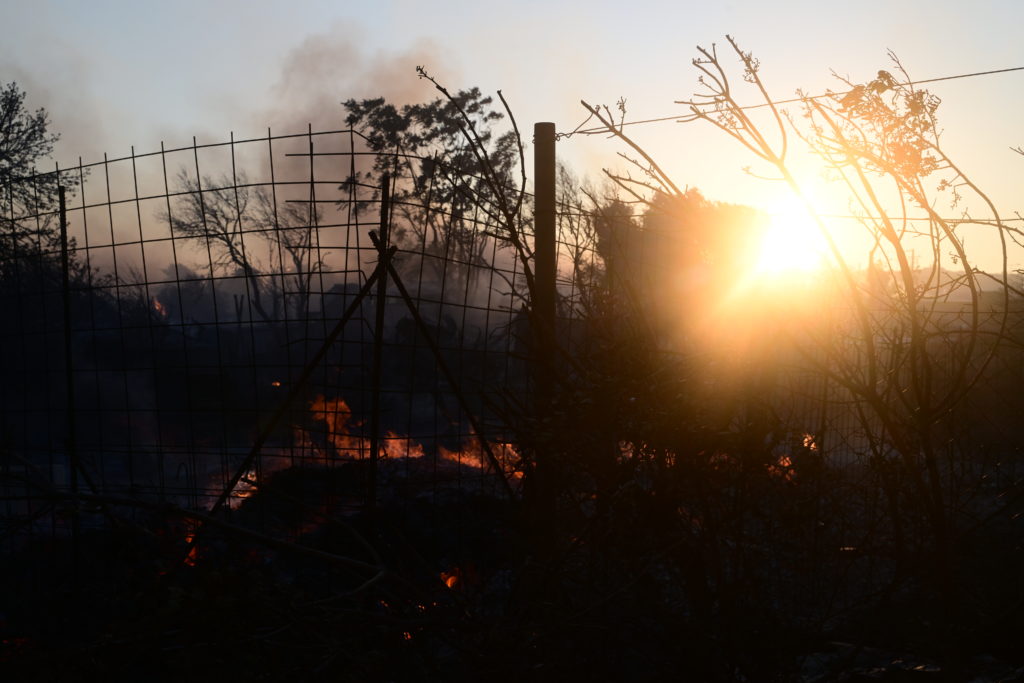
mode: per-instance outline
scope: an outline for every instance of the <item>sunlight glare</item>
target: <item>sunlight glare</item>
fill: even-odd
[[[768,274],[779,274],[795,271],[809,272],[819,269],[823,266],[827,247],[826,242],[814,220],[808,213],[804,207],[794,200],[779,203],[771,213],[771,220],[761,242],[757,267],[758,272]]]

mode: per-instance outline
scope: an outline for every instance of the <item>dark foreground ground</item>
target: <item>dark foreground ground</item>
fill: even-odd
[[[431,498],[384,501],[374,516],[346,510],[340,489],[287,473],[217,524],[201,527],[197,551],[189,553],[190,525],[155,508],[116,529],[82,534],[76,561],[70,539],[30,543],[3,568],[0,677],[4,681],[382,681],[661,680],[838,682],[843,681],[1024,681],[1024,636],[1019,605],[1010,604],[972,631],[951,626],[908,585],[826,624],[806,622],[795,612],[750,600],[726,604],[720,595],[705,606],[690,594],[692,577],[676,575],[671,562],[637,553],[628,540],[596,542],[609,535],[573,538],[541,548],[516,505],[491,496],[454,491],[435,492]]]

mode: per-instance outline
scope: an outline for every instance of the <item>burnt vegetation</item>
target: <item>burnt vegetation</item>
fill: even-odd
[[[744,147],[799,198],[806,193],[789,160],[798,141],[815,152],[863,211],[868,267],[831,242],[833,265],[804,306],[734,286],[753,270],[767,218],[755,209],[714,201],[675,184],[608,108],[585,106],[600,131],[626,146],[627,171],[610,171],[599,189],[558,173],[556,318],[540,317],[522,138],[508,108],[472,89],[401,108],[382,100],[346,101],[348,144],[344,177],[316,180],[313,134],[305,150],[309,182],[261,181],[236,170],[233,141],[230,172],[203,175],[198,159],[170,181],[154,215],[180,249],[163,275],[107,271],[91,261],[95,248],[60,241],[57,182],[80,194],[82,221],[87,215],[85,172],[34,175],[28,165],[51,150],[44,112],[28,114],[14,85],[0,92],[9,130],[35,140],[3,177],[0,307],[12,322],[0,338],[2,543],[0,661],[16,680],[538,680],[1024,680],[1018,635],[1024,630],[1020,400],[1023,295],[1007,263],[1020,234],[942,148],[937,131],[938,99],[914,86],[899,64],[866,83],[803,101],[801,115],[787,119],[763,87],[759,63],[729,38],[743,88],[762,98],[762,118],[741,105],[726,59],[711,47],[694,60],[704,90],[688,102],[693,122],[711,123]],[[964,243],[972,224],[1003,236],[1002,272],[981,272]],[[984,207],[985,216],[952,221],[935,210],[938,199]],[[896,189],[898,214],[879,198],[879,186]],[[911,255],[923,242],[936,258],[922,267]]]

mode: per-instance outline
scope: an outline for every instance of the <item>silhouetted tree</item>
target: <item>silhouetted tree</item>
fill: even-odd
[[[25,106],[26,93],[12,82],[0,86],[0,224],[3,234],[0,240],[0,255],[9,256],[19,252],[23,254],[52,247],[56,239],[55,222],[47,213],[54,211],[57,203],[59,178],[56,172],[38,173],[38,164],[50,156],[59,135],[49,130],[50,122],[48,113],[42,107],[33,112]]]
[[[215,179],[204,175],[202,182],[183,171],[177,177],[179,196],[171,211],[164,215],[175,234],[204,243],[209,249],[213,267],[224,269],[230,274],[238,273],[245,281],[249,299],[256,314],[265,322],[279,321],[286,312],[294,320],[308,317],[311,280],[323,264],[323,254],[319,249],[316,227],[321,215],[311,202],[277,202],[265,186],[251,186],[243,173],[235,180],[227,176]]]
[[[758,508],[783,517],[785,508],[749,477],[759,470],[789,482],[799,495],[809,495],[803,476],[834,477],[838,469],[827,460],[832,453],[858,465],[871,482],[847,502],[826,486],[807,498],[805,504],[835,509],[821,528],[840,529],[834,539],[857,538],[857,550],[891,568],[891,583],[885,586],[849,584],[849,590],[890,594],[911,574],[938,608],[910,618],[938,618],[947,637],[967,622],[979,625],[986,616],[963,599],[974,591],[994,594],[964,567],[966,552],[984,526],[1003,519],[1020,498],[1020,483],[1000,492],[983,493],[988,474],[1000,465],[985,450],[994,447],[1004,459],[1021,450],[1014,436],[994,445],[982,443],[978,407],[987,405],[993,366],[1005,367],[1012,289],[1007,266],[1008,247],[1020,239],[983,189],[943,150],[936,121],[939,99],[916,87],[893,55],[894,73],[879,71],[876,78],[861,84],[843,80],[843,91],[803,99],[803,118],[787,117],[761,80],[759,62],[729,37],[730,54],[739,60],[742,78],[734,78],[715,48],[700,48],[695,64],[704,90],[688,101],[691,121],[707,121],[745,147],[785,187],[813,214],[829,249],[832,268],[818,283],[834,296],[808,320],[777,306],[775,319],[762,319],[757,329],[765,337],[781,332],[798,355],[793,370],[814,372],[825,387],[820,395],[824,441],[809,433],[793,441],[783,462],[764,459],[783,440],[759,427],[751,410],[735,411],[718,437],[696,429],[688,441],[705,444],[700,451],[674,450],[675,463],[685,463],[692,481],[718,482],[715,497],[738,495],[734,517],[714,517],[726,511],[696,495],[685,503],[686,517],[699,518],[698,547],[727,548],[722,540],[737,532],[763,541],[761,553],[776,553],[786,545],[748,522]],[[694,207],[653,158],[628,136],[609,110],[587,106],[588,112],[631,149],[632,172],[609,174],[626,198],[652,210],[667,197],[670,211],[657,211],[657,222],[664,226]],[[795,139],[815,152],[861,215],[866,247],[861,255],[840,244],[824,217],[815,213],[791,157]],[[970,225],[982,226],[1000,238],[1000,273],[982,274],[964,240]],[[629,440],[632,455],[650,453],[661,432],[652,424]],[[628,234],[652,224],[614,209],[605,224]],[[804,400],[797,392],[751,395],[782,415],[790,402]],[[724,235],[718,258],[734,260],[728,249],[743,245],[742,231]],[[944,217],[936,206],[968,206],[972,212],[955,221]],[[684,429],[705,424],[706,406],[697,404]],[[994,301],[985,302],[982,279],[994,281],[999,289]],[[762,99],[755,108],[737,89],[746,87]],[[1019,601],[1019,589],[1003,581],[1004,597]],[[609,270],[629,261],[629,256],[609,254]],[[690,380],[678,400],[701,394]],[[717,257],[697,247],[690,252],[713,264]],[[951,304],[950,294],[967,295],[964,305]],[[790,529],[791,539],[809,530],[798,524]],[[829,562],[826,557],[805,557],[802,562]],[[737,552],[736,563],[755,559]],[[913,253],[932,255],[922,263]],[[726,320],[725,335],[736,325]],[[641,288],[642,273],[632,279]]]
[[[691,188],[678,195],[655,192],[647,201],[629,206],[617,198],[598,205],[594,213],[597,250],[606,264],[608,284],[646,323],[660,340],[678,340],[695,326],[708,311],[715,310],[736,284],[754,268],[766,221],[765,215],[749,207],[707,200],[697,189]]]
[[[437,258],[425,261],[444,271],[457,293],[477,267],[488,265],[488,248],[494,245],[486,236],[505,220],[500,203],[509,201],[517,192],[514,174],[520,160],[519,139],[514,131],[498,133],[493,128],[506,117],[492,107],[493,98],[483,95],[477,87],[428,102],[397,107],[382,98],[344,101],[348,124],[365,136],[366,144],[376,155],[372,169],[357,173],[354,181],[377,185],[384,172],[397,179],[392,196],[397,220],[393,225],[395,243]]]

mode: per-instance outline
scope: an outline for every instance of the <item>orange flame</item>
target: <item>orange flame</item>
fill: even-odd
[[[489,471],[493,469],[489,459],[482,446],[479,438],[474,437],[463,444],[460,450],[456,451],[450,450],[441,445],[438,446],[438,456],[442,460],[485,471]],[[503,473],[517,479],[523,477],[519,466],[522,457],[516,445],[509,442],[489,441],[488,446]]]
[[[362,424],[353,420],[353,413],[345,400],[339,397],[329,398],[319,393],[309,404],[312,418],[325,424],[325,439],[330,448],[324,449],[322,440],[313,439],[312,432],[294,424],[292,445],[273,453],[265,452],[260,455],[259,468],[264,476],[294,465],[296,449],[309,454],[301,457],[303,464],[310,465],[316,463],[327,465],[341,458],[363,459],[371,452],[370,439],[350,433],[351,428]],[[477,437],[471,437],[457,450],[451,450],[439,445],[436,452],[439,460],[479,470],[483,473],[493,471],[490,460]],[[387,430],[378,446],[380,458],[392,460],[414,460],[426,458],[426,448],[411,437]],[[510,442],[488,441],[488,447],[507,479],[514,487],[523,476],[520,466],[521,455],[516,446]],[[256,469],[250,469],[239,480],[226,498],[229,509],[237,509],[258,491]],[[313,515],[316,519],[296,527],[299,535],[312,532],[322,524],[323,518],[330,516],[332,503],[326,503]],[[211,490],[224,487],[223,472],[211,476]],[[192,547],[185,562],[192,567],[198,557],[197,549]],[[195,536],[195,526],[188,528],[185,539],[190,544]],[[270,385],[277,386],[283,383],[275,380]],[[453,583],[462,580],[453,577]]]
[[[391,458],[416,458],[423,457],[425,453],[422,445],[412,440],[411,438],[399,435],[392,431],[388,431],[381,445],[381,449],[386,457]]]
[[[321,393],[310,403],[310,408],[313,414],[313,419],[324,422],[327,427],[327,438],[340,456],[362,457],[364,453],[364,444],[362,438],[350,436],[348,426],[352,416],[352,412],[345,401],[340,398],[326,399]]]
[[[443,583],[450,589],[454,589],[458,587],[460,582],[460,570],[456,567],[451,572],[443,571],[440,573],[440,577]]]
[[[479,584],[480,578],[477,569],[471,562],[463,566],[456,566],[447,571],[440,572],[440,579],[449,589],[456,590],[463,590]]]

